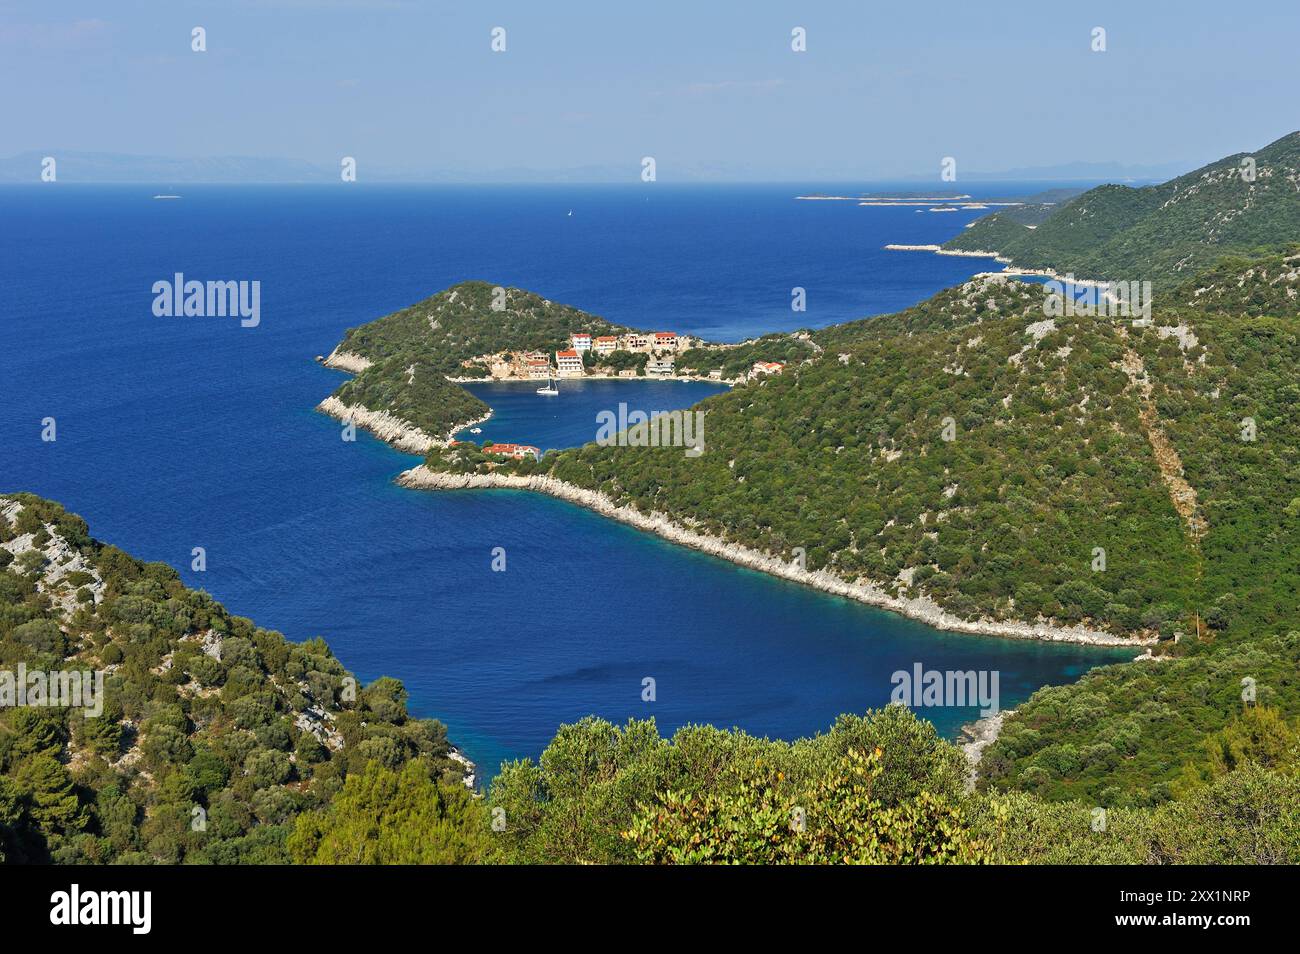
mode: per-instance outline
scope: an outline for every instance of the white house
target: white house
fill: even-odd
[[[581,376],[585,373],[583,361],[580,353],[576,350],[556,351],[556,360],[559,376],[564,377]]]

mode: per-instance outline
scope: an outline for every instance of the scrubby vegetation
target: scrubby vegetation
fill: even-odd
[[[1186,788],[1183,799],[1155,808],[1106,808],[1093,800],[1047,801],[1033,794],[970,792],[964,784],[966,765],[961,753],[905,708],[893,706],[861,716],[842,716],[828,733],[788,744],[696,725],[662,740],[652,722],[633,721],[621,728],[596,718],[563,727],[538,760],[507,764],[493,785],[489,800],[504,824],[499,843],[504,859],[535,863],[1113,863],[1294,863],[1300,860],[1300,777],[1295,770],[1294,727],[1287,761],[1261,759],[1263,746],[1238,746],[1232,770],[1214,772]],[[1280,721],[1272,710],[1247,709],[1244,719]]]
[[[334,392],[334,396],[349,406],[360,405],[371,411],[386,411],[418,427],[432,437],[444,437],[459,424],[481,418],[488,413],[489,406],[459,384],[447,380],[444,374],[429,367],[398,357],[386,359],[344,383]]]
[[[483,812],[467,795],[441,723],[407,716],[405,690],[387,677],[361,687],[319,638],[298,645],[227,611],[206,594],[186,588],[169,566],[141,562],[90,537],[86,524],[57,505],[24,493],[0,499],[0,673],[103,672],[103,696],[82,696],[83,706],[17,705],[11,697],[0,710],[0,856],[7,862],[108,863],[282,863],[294,857],[342,860],[339,835],[354,833],[346,820],[359,802],[391,812],[415,794],[446,804],[445,813],[462,820]],[[382,838],[365,858],[372,860],[391,851]],[[315,838],[312,822],[330,821],[330,834]],[[400,785],[387,784],[374,773],[397,774]],[[416,817],[432,822],[438,813],[422,807]],[[407,858],[398,844],[388,857]]]
[[[1174,291],[1170,301],[1171,307],[1184,306],[1206,312],[1244,317],[1276,316],[1294,314],[1300,309],[1300,245],[1281,253],[1257,258],[1230,257],[1225,259]]]

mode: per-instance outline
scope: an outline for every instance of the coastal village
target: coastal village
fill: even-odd
[[[691,350],[725,350],[736,345],[704,343],[699,337],[668,331],[593,336],[588,333],[575,333],[570,336],[570,347],[550,353],[541,351],[504,351],[476,356],[462,362],[463,367],[485,366],[492,380],[546,380],[553,376],[560,378],[607,377],[632,378],[641,376],[664,379],[678,378],[723,381],[721,368],[710,370],[701,375],[697,373],[682,374],[678,372],[677,361],[680,355]],[[613,373],[600,374],[595,369],[603,360],[620,352],[646,356],[643,365],[621,368]],[[755,362],[750,370],[738,383],[761,376],[779,374],[784,368],[783,362]]]
[[[619,369],[616,374],[597,374],[588,366],[597,364],[587,356],[605,357],[618,352],[646,355],[644,377],[664,379],[699,379],[697,374],[678,374],[676,367],[677,356],[692,349],[723,350],[736,345],[706,343],[697,337],[668,331],[653,332],[632,332],[620,335],[594,336],[588,333],[570,334],[569,348],[556,351],[552,354],[540,351],[505,351],[477,356],[462,362],[463,367],[483,366],[487,368],[492,380],[526,380],[549,381],[552,376],[562,379],[607,377],[634,378],[642,376],[636,367]],[[483,452],[515,459],[540,459],[541,452],[538,447],[521,443],[491,442]],[[738,383],[781,373],[785,366],[783,362],[758,360]],[[704,380],[722,381],[722,369],[707,371]]]

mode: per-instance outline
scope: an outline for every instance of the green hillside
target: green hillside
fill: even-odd
[[[1175,290],[1170,303],[1173,307],[1186,307],[1211,313],[1258,317],[1267,315],[1280,316],[1300,316],[1300,246],[1279,254],[1253,259],[1235,257],[1223,260],[1217,267],[1205,271]]]
[[[503,288],[500,311],[493,307],[495,285],[481,281],[464,281],[406,308],[347,331],[338,348],[374,361],[394,357],[419,363],[445,375],[477,376],[461,367],[464,360],[505,349],[549,351],[568,347],[570,334],[584,331],[595,336],[617,334],[632,330],[566,305],[558,304],[533,293],[514,288]]]
[[[998,212],[983,218],[945,245],[945,249],[995,251],[1020,267],[1047,268],[1088,278],[1116,281],[1151,281],[1158,290],[1168,291],[1228,255],[1256,255],[1279,251],[1300,234],[1300,132],[1291,133],[1252,154],[1233,155],[1163,184],[1138,188],[1104,184],[1066,203],[1032,229],[1016,220],[1014,213]],[[1254,180],[1246,181],[1241,162],[1249,158],[1255,162]]]
[[[434,807],[427,821],[458,829],[424,859],[470,860],[485,851],[487,822],[465,787],[441,723],[408,717],[402,683],[386,677],[361,686],[318,638],[297,644],[228,612],[205,593],[186,588],[168,565],[141,562],[90,537],[86,523],[52,502],[27,494],[0,495],[0,680],[25,666],[27,674],[103,673],[103,692],[70,707],[29,694],[24,704],[0,694],[0,862],[281,864],[308,853],[316,821],[360,783],[403,772],[406,788]],[[373,805],[379,812],[391,807],[391,799]]]

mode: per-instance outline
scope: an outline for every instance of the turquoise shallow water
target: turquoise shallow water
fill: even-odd
[[[593,712],[616,721],[653,715],[665,731],[688,722],[708,722],[788,738],[824,730],[838,714],[884,704],[897,669],[998,669],[1004,706],[1129,653],[949,634],[688,551],[559,501],[516,491],[421,493],[395,487],[392,476],[416,461],[364,435],[355,444],[340,441],[338,423],[312,411],[343,377],[310,360],[332,348],[343,331],[470,276],[525,287],[620,321],[735,340],[767,330],[824,324],[903,307],[988,266],[984,260],[883,252],[882,244],[940,242],[976,213],[933,216],[833,202],[793,202],[794,186],[723,189],[468,189],[190,188],[179,202],[151,202],[149,187],[81,188],[0,188],[0,284],[5,290],[0,368],[0,490],[27,489],[59,500],[88,519],[95,534],[147,559],[167,561],[237,612],[299,640],[321,634],[363,679],[389,673],[405,681],[415,713],[439,717],[490,775],[502,758],[537,754],[559,724]],[[587,382],[548,405],[500,391],[483,436],[556,447],[594,437],[594,412],[621,399],[650,411],[687,405],[718,388],[677,382]],[[197,278],[261,280],[262,322],[247,330],[228,320],[154,318],[150,287],[178,271]],[[925,711],[946,734],[977,714],[968,707]],[[808,288],[809,312],[789,312],[792,285]],[[208,549],[207,573],[187,569],[194,546]],[[40,421],[56,416],[59,440],[41,443]],[[491,550],[506,547],[507,572],[491,571]],[[656,679],[657,702],[641,702],[642,679]]]

